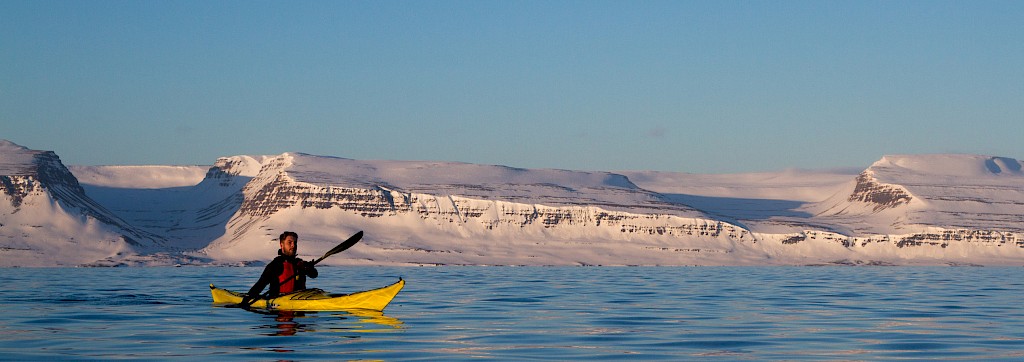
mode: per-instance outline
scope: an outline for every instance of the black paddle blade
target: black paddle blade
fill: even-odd
[[[351,247],[360,241],[363,235],[363,231],[360,231],[355,234],[340,244],[325,253],[322,257],[318,259],[313,262],[314,266],[317,263],[330,256],[341,252]]]

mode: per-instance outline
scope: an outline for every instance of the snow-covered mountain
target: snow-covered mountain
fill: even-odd
[[[56,153],[30,150],[5,140],[0,140],[0,256],[0,266],[41,266],[86,264],[121,256],[157,251],[165,244],[162,237],[136,229],[89,197],[77,180],[62,163]]]
[[[212,166],[71,166],[86,200],[96,205],[94,214],[112,216],[93,222],[127,236],[124,251],[99,255],[100,264],[229,263],[270,260],[277,248],[276,236],[287,229],[300,233],[300,254],[315,258],[360,229],[367,233],[362,242],[344,253],[326,260],[325,264],[390,265],[662,265],[953,264],[1024,265],[1024,241],[1020,235],[1024,218],[1024,173],[1018,160],[972,155],[887,156],[862,172],[789,170],[775,173],[714,175],[656,172],[593,172],[527,169],[449,162],[370,161],[292,153],[273,156],[238,156],[221,158]],[[2,265],[19,265],[15,253],[25,253],[32,242],[13,232],[6,219],[0,229]],[[25,154],[53,154],[27,150],[8,143],[0,154],[0,163],[25,165]],[[37,213],[35,219],[39,230],[86,228]],[[57,245],[61,239],[40,231],[32,240],[35,244]],[[89,264],[93,261],[80,258],[52,264]],[[14,167],[2,166],[2,175],[15,175]],[[139,235],[156,235],[141,246]]]
[[[806,209],[820,219],[848,227],[846,233],[857,235],[926,232],[933,228],[945,228],[1001,231],[1019,233],[1024,231],[1024,175],[1020,161],[1008,158],[966,155],[901,155],[882,158],[845,185],[833,196]]]
[[[369,239],[347,255],[353,260],[365,263],[432,264],[526,264],[603,263],[601,258],[564,259],[572,254],[600,251],[609,255],[630,252],[624,260],[643,256],[651,245],[627,243],[634,238],[670,239],[678,237],[704,235],[710,240],[723,235],[721,242],[732,243],[724,234],[742,238],[745,230],[713,219],[698,210],[668,200],[661,195],[638,187],[621,175],[604,172],[581,172],[558,170],[530,170],[460,163],[365,161],[287,153],[267,160],[258,174],[243,188],[244,201],[227,226],[228,232],[202,251],[215,259],[250,259],[272,254],[277,247],[273,237],[285,229],[303,230],[322,243],[313,248],[326,250],[355,231],[365,229]]]

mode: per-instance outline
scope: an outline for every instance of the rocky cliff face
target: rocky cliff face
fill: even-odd
[[[0,192],[8,197],[12,207],[20,208],[26,197],[33,194],[38,195],[49,193],[48,189],[53,189],[55,199],[76,199],[76,194],[85,194],[76,180],[61,164],[55,153],[46,151],[35,151],[19,148],[11,143],[6,146],[9,153],[16,153],[20,156],[15,160],[4,163],[0,168],[3,173],[0,177]]]
[[[906,189],[898,185],[884,184],[880,182],[873,176],[873,172],[869,171],[863,171],[856,179],[856,183],[853,191],[846,200],[853,202],[861,202],[870,204],[874,212],[878,212],[887,209],[895,208],[902,205],[908,204],[913,198]]]
[[[311,179],[311,173],[307,170],[293,168],[295,163],[312,162],[309,155],[284,155],[268,161],[243,190],[244,200],[231,224],[237,226],[233,233],[239,238],[279,211],[290,208],[340,211],[370,219],[411,216],[434,223],[449,223],[475,230],[517,229],[536,227],[548,229],[571,227],[610,228],[624,234],[716,237],[726,235],[743,239],[748,233],[737,226],[707,218],[697,210],[661,199],[660,195],[638,188],[623,177],[583,175],[579,177],[596,179],[597,183],[582,181],[573,187],[551,183],[499,178],[500,183],[476,184],[427,184],[425,178],[414,175],[398,179],[386,179],[386,175],[393,172],[407,174],[420,166],[398,165],[389,170],[376,170],[375,175],[348,182],[341,177],[330,177],[331,172],[349,173],[352,169],[366,169],[366,165],[351,166],[349,160],[334,162],[335,171],[320,169],[314,179],[332,181],[319,183],[304,182],[299,179]],[[495,167],[496,173],[506,169]]]
[[[1016,232],[966,229],[943,229],[930,232],[916,233],[901,235],[878,235],[863,237],[853,237],[831,232],[808,230],[798,234],[787,236],[780,241],[784,244],[793,245],[803,242],[813,242],[817,241],[836,244],[849,249],[862,249],[877,245],[887,245],[902,249],[925,246],[936,247],[945,249],[954,244],[1003,247],[1016,248],[1024,248],[1024,234]]]

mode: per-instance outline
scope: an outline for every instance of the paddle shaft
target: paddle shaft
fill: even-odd
[[[360,241],[363,235],[363,231],[359,231],[348,239],[343,242],[337,246],[333,248],[327,252],[321,257],[311,262],[311,266],[316,264],[328,257],[346,250],[354,245]]]

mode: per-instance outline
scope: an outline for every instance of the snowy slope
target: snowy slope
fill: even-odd
[[[712,198],[725,198],[767,200],[784,200],[802,202],[816,202],[821,201],[832,195],[837,187],[855,177],[862,170],[803,170],[792,169],[776,172],[741,173],[733,174],[700,174],[648,171],[624,171],[619,173],[626,176],[635,184],[649,190],[665,194],[691,195]]]
[[[297,182],[330,186],[357,188],[372,188],[376,187],[414,193],[428,193],[436,195],[451,195],[484,200],[489,199],[555,206],[578,205],[596,205],[617,210],[653,209],[682,216],[703,216],[700,212],[680,204],[668,202],[659,194],[638,187],[623,175],[606,172],[589,172],[545,169],[532,170],[499,166],[456,163],[397,161],[362,161],[302,154],[286,154],[281,157],[288,160],[285,171]]]
[[[212,166],[79,166],[71,168],[76,177],[80,179],[87,194],[133,225],[148,232],[162,236],[171,241],[168,250],[179,251],[205,247],[212,240],[224,234],[226,221],[238,210],[242,200],[240,191],[260,169],[263,157],[238,156],[221,158]]]
[[[754,232],[771,233],[799,232],[807,228],[829,228],[818,224],[810,218],[812,214],[803,209],[809,205],[824,200],[833,195],[857,175],[857,171],[843,170],[820,171],[802,170],[786,170],[778,172],[731,174],[698,174],[643,171],[621,172],[632,181],[643,188],[663,194],[665,198],[697,208],[723,220],[738,224]]]
[[[195,186],[203,180],[210,166],[164,166],[160,165],[148,166],[72,166],[67,167],[82,185],[126,189],[164,189],[178,187],[188,187]]]

